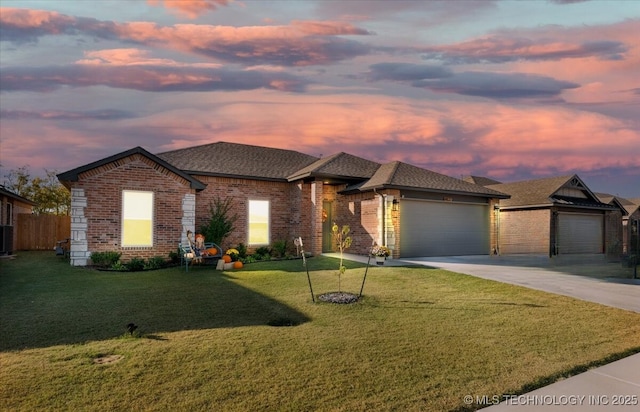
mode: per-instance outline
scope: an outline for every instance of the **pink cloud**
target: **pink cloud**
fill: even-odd
[[[193,19],[207,12],[215,10],[221,6],[226,6],[234,0],[147,0],[147,3],[153,6],[161,5],[168,9],[177,11],[175,12],[180,15]]]
[[[50,12],[3,8],[0,17],[0,28],[4,39],[18,43],[22,41],[33,40],[43,35],[76,34],[108,39],[116,37],[122,40],[199,55],[218,60],[251,65],[264,64],[287,66],[301,66],[329,64],[367,54],[370,50],[370,46],[338,36],[347,35],[366,35],[371,33],[347,23],[338,22],[296,21],[290,25],[280,26],[260,26],[238,27],[184,24],[169,26],[162,26],[149,22],[118,23],[86,18],[77,18]]]

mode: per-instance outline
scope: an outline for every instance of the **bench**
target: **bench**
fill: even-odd
[[[186,270],[188,273],[189,264],[193,262],[203,262],[206,264],[213,264],[223,256],[221,247],[215,243],[211,242],[204,242],[204,249],[198,250],[194,249],[189,243],[184,244],[180,243],[178,245],[180,253],[181,262],[181,266],[184,264]],[[214,254],[209,251],[214,248],[216,249],[216,253]]]

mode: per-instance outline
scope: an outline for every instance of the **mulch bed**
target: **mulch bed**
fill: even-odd
[[[342,304],[349,304],[357,302],[359,298],[357,295],[351,293],[341,292],[330,292],[317,296],[322,301],[331,303]]]

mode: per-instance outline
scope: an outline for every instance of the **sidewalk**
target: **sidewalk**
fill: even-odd
[[[620,280],[579,276],[581,270],[578,265],[569,264],[558,266],[545,260],[512,258],[494,259],[488,256],[471,257],[417,258],[386,260],[385,266],[421,265],[440,268],[493,280],[514,284],[594,302],[640,313],[640,280]],[[599,367],[520,396],[496,399],[489,397],[484,399],[488,407],[481,410],[489,412],[511,411],[520,412],[541,411],[558,412],[585,411],[589,412],[632,411],[640,411],[640,353],[606,365]],[[344,254],[345,259],[366,263],[367,256]],[[470,403],[477,404],[478,399],[471,394]],[[338,254],[325,254],[331,257],[338,257]],[[491,405],[495,401],[502,402],[496,405]]]

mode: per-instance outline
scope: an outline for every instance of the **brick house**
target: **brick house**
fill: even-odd
[[[640,240],[640,198],[627,199],[618,197],[618,199],[623,206],[627,213],[623,218],[623,255],[629,255],[637,252],[633,250],[634,246],[638,248],[637,244]]]
[[[8,190],[3,186],[0,186],[0,255],[11,255],[14,250],[14,246],[17,245],[18,233],[16,229],[17,225],[18,213],[31,214],[36,203],[33,202]]]
[[[622,255],[634,254],[635,241],[634,239],[639,236],[640,208],[640,198],[632,199],[628,199],[605,193],[596,193],[599,199],[604,203],[615,205],[623,210],[621,227],[622,226]]]
[[[93,251],[120,251],[123,258],[165,256],[176,249],[177,243],[186,241],[186,230],[196,231],[208,219],[210,202],[216,198],[231,198],[239,218],[235,223],[235,231],[225,240],[224,249],[244,242],[250,249],[301,236],[307,251],[316,254],[333,250],[330,230],[332,222],[351,225],[352,253],[366,254],[373,242],[386,245],[393,250],[393,257],[475,254],[488,254],[495,248],[496,236],[494,206],[509,196],[492,189],[400,162],[381,164],[345,153],[319,158],[295,151],[221,142],[155,154],[138,147],[59,174],[58,178],[71,192],[71,265],[86,265]]]
[[[485,180],[486,187],[508,194],[511,198],[499,200],[497,219],[497,254],[538,254],[551,256],[570,254],[606,254],[612,257],[619,257],[622,251],[622,215],[626,213],[619,203],[610,204],[601,202],[577,175],[572,175],[507,183],[494,183]],[[465,180],[479,181],[473,178]]]

